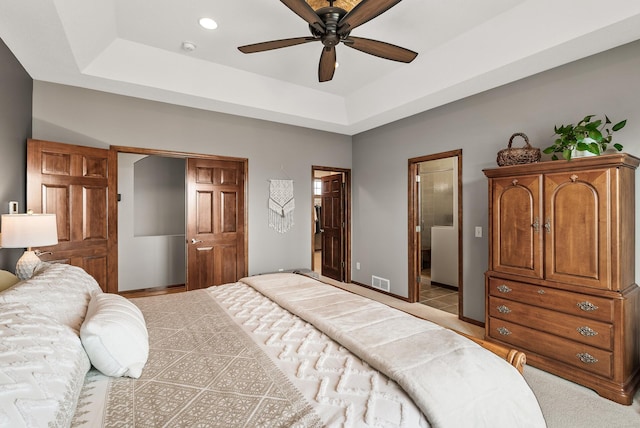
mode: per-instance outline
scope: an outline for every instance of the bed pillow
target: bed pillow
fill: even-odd
[[[28,306],[15,303],[0,304],[0,426],[21,427],[70,427],[86,374],[90,368],[90,363],[78,335],[69,328],[44,315],[32,312]]]
[[[0,270],[0,292],[9,288],[19,282],[19,278],[18,278],[13,274],[9,272],[4,270]]]
[[[85,320],[80,329],[80,336],[84,347],[94,367],[107,376],[120,377],[125,376],[133,378],[139,378],[143,368],[148,358],[149,348],[148,334],[145,321],[141,311],[135,305],[125,298],[117,294],[103,293],[93,296],[89,304]]]
[[[34,276],[26,280],[21,281],[8,289],[0,293],[0,303],[10,303],[23,304],[29,307],[32,312],[47,316],[62,324],[70,327],[78,334],[90,300],[93,294],[102,293],[101,289],[93,277],[79,267],[66,264],[41,263],[36,269]]]

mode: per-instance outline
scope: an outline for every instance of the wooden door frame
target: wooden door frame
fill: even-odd
[[[344,283],[351,283],[351,214],[352,210],[351,205],[351,169],[312,165],[311,170],[311,213],[310,224],[312,225],[310,233],[311,235],[311,266],[313,269],[314,263],[314,229],[313,225],[315,220],[313,211],[314,201],[314,189],[315,171],[321,171],[343,173],[345,186],[344,193],[344,217],[345,221],[344,246],[344,261],[345,265],[344,274]]]
[[[118,186],[118,153],[123,153],[160,156],[186,159],[190,158],[220,160],[242,162],[244,171],[244,216],[242,220],[244,224],[244,268],[246,273],[248,270],[248,159],[232,157],[166,150],[151,149],[134,147],[111,145],[109,149],[108,208],[109,221],[108,226],[108,244],[109,266],[107,291],[118,294],[118,208],[117,204]]]
[[[408,301],[412,303],[419,301],[419,291],[420,289],[418,269],[420,261],[420,257],[419,253],[421,244],[418,240],[421,234],[415,231],[419,218],[418,212],[419,208],[418,206],[419,198],[417,194],[418,186],[415,178],[418,173],[418,164],[423,162],[453,157],[457,157],[457,162],[458,172],[457,176],[458,188],[458,195],[457,199],[458,207],[458,301],[459,308],[458,313],[458,318],[465,321],[473,322],[473,320],[468,319],[463,316],[463,245],[462,237],[463,225],[463,200],[462,196],[463,192],[462,179],[462,149],[460,149],[408,159],[408,238],[409,248],[408,252],[409,274],[409,293]]]

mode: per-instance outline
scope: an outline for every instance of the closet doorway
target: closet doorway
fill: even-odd
[[[409,188],[410,266],[410,284],[413,284],[411,295],[412,300],[460,316],[462,304],[462,188],[461,180],[462,170],[462,150],[456,150],[409,160]]]
[[[312,270],[318,274],[342,282],[349,282],[351,277],[350,270],[350,247],[350,227],[351,217],[350,194],[351,170],[332,167],[312,166]]]
[[[236,281],[247,274],[247,244],[246,185],[247,159],[112,146],[111,151],[116,154],[117,179],[110,187],[114,193],[113,217],[117,217],[113,250],[117,261],[117,292],[164,288],[176,286],[192,290]]]

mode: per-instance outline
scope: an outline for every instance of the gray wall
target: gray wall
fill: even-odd
[[[484,320],[484,274],[488,261],[488,242],[486,236],[488,222],[487,183],[481,169],[496,167],[496,153],[507,145],[510,136],[516,132],[525,132],[534,146],[545,148],[553,141],[553,125],[578,121],[588,114],[609,115],[613,121],[629,119],[627,126],[613,137],[624,145],[624,151],[640,157],[640,41],[630,44],[406,119],[357,135],[353,139],[353,213],[354,217],[353,244],[353,262],[361,262],[361,270],[353,270],[353,280],[368,284],[372,274],[391,279],[391,292],[407,297],[408,262],[407,201],[407,159],[454,149],[463,148],[463,186],[464,316],[478,320]],[[485,232],[482,238],[474,238],[474,226],[482,226]],[[639,254],[640,237],[636,236],[636,261]],[[640,193],[640,182],[636,182],[636,191]]]
[[[474,226],[487,227],[487,188],[482,169],[495,167],[496,152],[505,147],[511,134],[521,131],[527,134],[533,145],[543,148],[551,142],[554,124],[574,122],[589,114],[607,114],[615,120],[630,119],[627,127],[616,136],[628,152],[640,156],[640,41],[354,136],[351,137],[198,110],[41,82],[34,83],[33,132],[36,138],[108,148],[111,144],[243,157],[249,158],[249,252],[250,274],[282,268],[310,266],[311,208],[311,164],[353,169],[353,263],[361,262],[361,270],[353,270],[353,280],[368,284],[372,274],[390,279],[392,292],[407,297],[407,159],[459,148],[463,148],[464,268],[464,316],[479,320],[484,319],[484,291],[483,274],[487,266],[487,238],[474,238]],[[296,190],[296,227],[286,235],[279,235],[266,226],[268,178],[293,178]]]
[[[312,165],[351,168],[351,138],[347,136],[178,106],[67,86],[36,81],[34,85],[33,110],[33,135],[39,139],[105,148],[113,145],[149,148],[247,158],[249,167],[248,180],[248,231],[249,273],[253,274],[281,269],[296,268],[311,268],[312,183],[311,178]],[[268,179],[293,178],[296,208],[294,214],[295,226],[288,232],[282,235],[268,227]]]
[[[33,81],[1,39],[0,42],[0,214],[8,213],[8,201],[19,201],[19,212],[25,212],[26,180],[26,141],[31,135],[31,112]],[[17,260],[25,250],[18,249],[0,249],[0,269],[14,271]]]
[[[186,159],[157,156],[147,156],[134,163],[134,211],[133,215],[134,223],[134,236],[179,235],[185,235],[185,211],[186,191],[185,187],[186,167]]]
[[[186,163],[184,159],[123,153],[118,154],[118,193],[122,196],[118,206],[118,291],[127,291],[148,288],[185,284],[186,272],[185,217],[185,173]],[[157,176],[154,170],[162,169],[164,177],[159,179],[158,186],[142,186],[142,194],[149,190],[152,194],[142,195],[142,199],[150,206],[158,206],[155,210],[148,211],[146,206],[142,206],[143,216],[149,224],[156,226],[156,233],[141,237],[134,229],[134,217],[138,216],[138,200],[140,196],[134,183],[139,179],[139,166],[153,177]],[[165,208],[168,204],[177,209],[169,217]],[[149,180],[148,176],[142,179],[146,184]],[[154,167],[149,172],[148,166]],[[165,185],[168,191],[164,193]]]

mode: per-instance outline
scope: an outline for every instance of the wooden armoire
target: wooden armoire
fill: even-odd
[[[622,404],[630,404],[640,381],[640,289],[635,283],[635,170],[640,163],[640,159],[627,154],[607,155],[502,167],[484,170],[489,186],[489,268],[486,274],[486,339],[524,350],[529,364],[595,390],[600,395]]]

